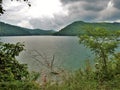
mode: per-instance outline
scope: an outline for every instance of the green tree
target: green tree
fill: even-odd
[[[98,72],[98,76],[100,80],[101,81],[105,80],[109,78],[108,67],[108,63],[110,59],[111,55],[112,57],[115,52],[115,49],[118,47],[119,41],[118,39],[120,35],[120,31],[116,31],[116,32],[109,31],[103,28],[99,28],[87,27],[86,30],[86,34],[82,35],[79,36],[80,40],[79,39],[80,43],[84,44],[88,49],[89,47],[91,51],[94,52],[94,53],[96,57],[97,62],[95,66],[96,66],[96,70],[98,71],[97,74]]]
[[[23,80],[27,79],[27,78],[29,74],[27,70],[27,68],[26,64],[21,64],[16,60],[15,56],[18,56],[20,52],[24,50],[24,45],[20,43],[12,44],[8,43],[4,43],[0,42],[0,82],[7,81],[21,80],[25,79]]]

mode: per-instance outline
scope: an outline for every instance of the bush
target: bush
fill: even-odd
[[[4,43],[0,43],[0,79],[1,83],[3,81],[10,81],[19,80],[26,79],[28,77],[29,73],[27,70],[27,65],[25,64],[21,64],[16,60],[15,56],[18,56],[20,52],[24,50],[24,45],[20,43],[14,44]]]
[[[28,72],[27,67],[27,65],[25,64],[21,64],[17,61],[15,57],[19,55],[20,52],[24,50],[24,45],[20,43],[12,44],[8,43],[4,43],[0,42],[0,90],[38,90],[39,86],[34,80],[38,77],[38,74],[33,73],[35,74],[33,75],[32,73],[32,75]]]
[[[26,82],[18,81],[14,81],[12,82],[0,82],[0,90],[39,90],[39,85],[38,84],[34,82],[35,83],[31,82]]]

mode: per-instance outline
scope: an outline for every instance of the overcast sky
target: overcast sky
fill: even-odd
[[[0,17],[0,21],[15,25],[24,27],[29,28],[38,28],[46,30],[51,30],[49,29],[55,30],[59,30],[69,24],[75,21],[79,21],[98,22],[105,21],[116,22],[120,22],[120,0],[28,0],[30,1],[32,6],[30,7],[24,2],[19,2],[15,1],[11,2],[11,0],[3,0],[3,8],[7,11],[1,16]]]

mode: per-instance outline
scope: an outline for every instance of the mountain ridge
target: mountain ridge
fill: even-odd
[[[35,29],[30,29],[17,26],[8,24],[3,22],[0,22],[0,36],[24,36],[37,35],[52,35],[52,34],[56,32],[53,30],[49,30]]]
[[[70,24],[58,31],[50,30],[34,29],[30,29],[17,26],[8,24],[3,22],[0,22],[0,36],[24,36],[39,35],[47,35],[62,36],[75,36],[80,35],[85,33],[85,31],[84,27],[89,26],[96,28],[98,27],[100,28],[104,28],[108,30],[120,30],[120,23],[116,22],[111,23],[109,22],[88,22],[80,21],[76,21]]]
[[[63,28],[58,32],[57,32],[53,35],[64,36],[74,36],[82,34],[86,33],[85,32],[85,31],[84,27],[88,26],[96,28],[100,27],[98,28],[104,28],[108,30],[120,30],[120,23],[116,22],[111,23],[109,22],[88,22],[80,21],[76,21],[72,23]]]

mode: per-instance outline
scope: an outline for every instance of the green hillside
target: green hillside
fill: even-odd
[[[91,23],[80,21],[76,21],[78,22],[75,22],[69,25],[62,29],[58,32],[53,35],[67,36],[73,36],[83,34],[85,31],[84,27],[88,26],[97,28],[98,27],[104,28],[108,30],[120,30],[120,23],[115,23],[117,22],[111,23],[102,22],[100,23]]]
[[[11,25],[1,22],[0,23],[0,36],[10,36],[14,35],[12,36],[17,35],[15,36],[20,35],[29,35],[30,33],[24,28],[19,27]]]
[[[56,32],[52,30],[48,30],[34,29],[29,29],[16,26],[8,24],[1,22],[0,23],[0,36],[21,36],[34,35],[52,35],[52,34]]]

